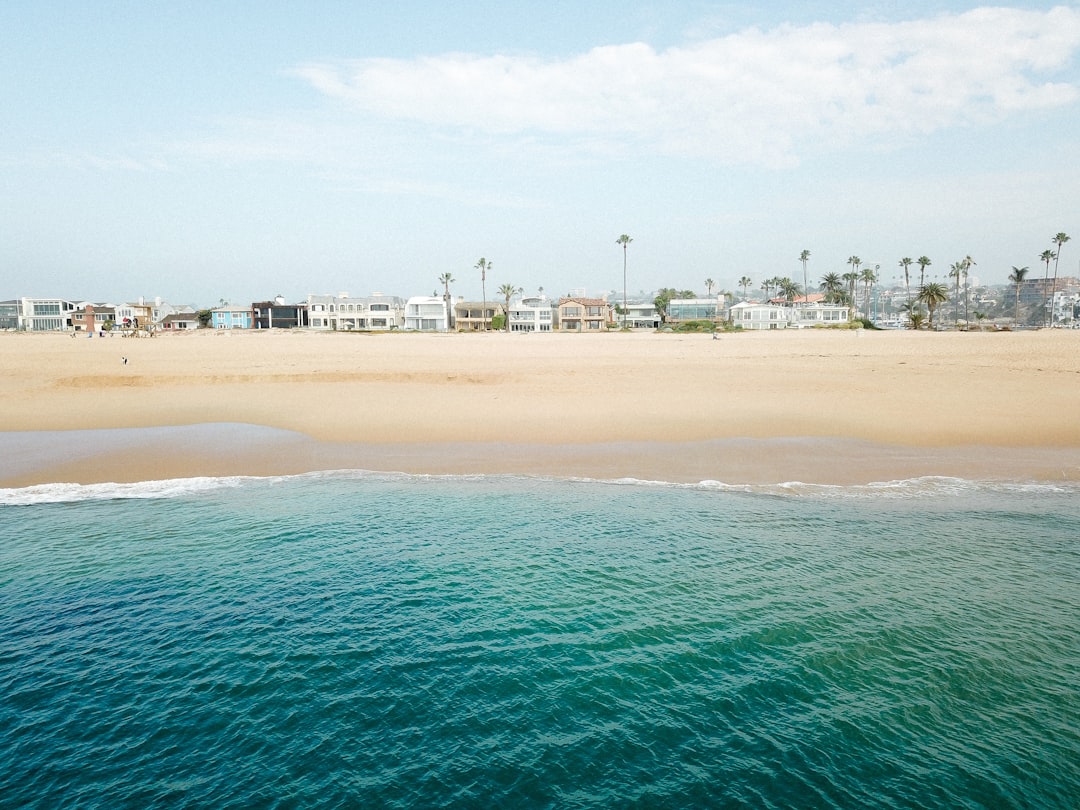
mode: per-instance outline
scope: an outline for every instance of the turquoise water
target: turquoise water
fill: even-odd
[[[687,486],[496,477],[429,477],[338,473],[274,479],[208,479],[123,486],[51,486],[0,492],[0,804],[4,807],[828,807],[1080,807],[1080,491],[1073,485],[978,483],[935,478],[856,488]]]

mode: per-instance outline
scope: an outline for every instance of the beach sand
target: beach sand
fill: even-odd
[[[681,481],[861,483],[925,475],[1080,479],[1080,330],[979,333],[819,330],[703,335],[655,334],[360,334],[278,331],[200,331],[139,339],[16,333],[0,334],[0,444],[4,457],[0,487],[50,482],[132,481],[205,475],[264,475],[346,468],[427,473],[505,473]]]

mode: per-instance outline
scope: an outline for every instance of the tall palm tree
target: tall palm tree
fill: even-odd
[[[451,298],[449,290],[449,284],[456,281],[451,273],[447,272],[438,276],[438,282],[444,284],[444,295],[443,297],[447,320],[447,329],[453,328],[453,312],[451,304]]]
[[[627,248],[629,243],[634,240],[628,234],[623,234],[615,241],[622,246],[624,253],[623,284],[623,299],[622,318],[623,322],[622,327],[626,328],[627,297],[626,294]]]
[[[910,257],[904,257],[899,262],[899,266],[903,269],[905,284],[906,297],[907,301],[911,302],[910,287],[910,282],[909,271],[910,265],[914,263]]]
[[[799,260],[802,264],[803,268],[803,274],[804,304],[808,302],[809,287],[807,273],[807,264],[811,254],[809,250],[803,249],[799,256]]]
[[[977,264],[970,255],[966,255],[962,262],[964,285],[964,297],[965,309],[964,307],[965,322],[969,321],[969,302],[970,298],[969,289],[969,269]]]
[[[860,275],[860,279],[863,283],[865,287],[865,307],[867,320],[870,320],[870,306],[872,286],[878,281],[877,269],[879,269],[880,265],[876,265],[872,268],[868,267],[864,268]]]
[[[482,256],[476,264],[475,268],[481,270],[482,290],[482,314],[483,330],[487,331],[489,326],[486,314],[486,272],[491,269],[493,262],[489,262]]]
[[[859,274],[855,271],[850,271],[841,276],[847,287],[847,294],[850,313],[849,317],[853,319],[856,311],[856,287],[859,280]]]
[[[1051,241],[1056,244],[1058,249],[1055,255],[1055,266],[1052,290],[1051,306],[1052,308],[1056,297],[1056,286],[1058,275],[1058,265],[1060,257],[1061,247],[1065,242],[1070,241],[1070,237],[1063,232],[1058,232]]]
[[[715,281],[710,278],[705,279],[705,284],[707,291],[707,296],[711,297],[712,294],[712,290],[715,285]]]
[[[508,283],[504,283],[498,289],[499,294],[504,295],[505,305],[504,313],[505,319],[504,330],[510,332],[510,299],[515,295],[521,294],[523,291],[521,287],[516,287],[512,284]]]
[[[932,264],[931,260],[926,256],[922,256],[915,261],[920,267],[920,275],[919,288],[921,289],[925,283],[925,269]]]
[[[1020,295],[1020,288],[1026,277],[1029,270],[1027,266],[1020,268],[1012,266],[1013,273],[1009,275],[1008,280],[1015,285],[1014,322],[1014,324],[1018,322],[1019,299]]]
[[[1050,250],[1045,250],[1039,257],[1040,260],[1045,262],[1046,270],[1044,276],[1044,283],[1043,287],[1044,295],[1044,323],[1049,324],[1048,288],[1049,282],[1049,263],[1057,258],[1056,254]]]
[[[928,328],[933,329],[933,320],[934,314],[939,304],[948,300],[948,290],[943,284],[936,282],[930,282],[921,287],[918,294],[918,300],[926,305],[928,313]]]
[[[959,322],[959,303],[960,285],[964,270],[962,262],[956,262],[950,265],[948,277],[955,279],[954,312],[954,320]]]
[[[743,295],[744,301],[748,296],[748,288],[752,285],[752,281],[749,277],[744,275],[740,279],[738,283],[743,289]]]

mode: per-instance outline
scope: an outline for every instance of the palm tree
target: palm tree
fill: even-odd
[[[855,314],[856,306],[856,286],[859,280],[859,276],[858,272],[852,271],[843,274],[841,277],[847,287],[847,294],[850,313],[849,317],[853,319]]]
[[[921,289],[925,283],[925,269],[932,264],[931,260],[926,256],[921,256],[916,262],[920,267],[920,275],[919,288]]]
[[[954,262],[951,266],[947,277],[955,279],[954,314],[954,320],[959,322],[959,295],[961,279],[963,274],[963,266],[962,262]]]
[[[807,273],[807,263],[811,254],[809,250],[803,249],[799,256],[799,260],[802,264],[803,268],[803,274],[804,304],[808,302],[808,297],[809,289]]]
[[[1014,324],[1018,322],[1018,312],[1019,306],[1020,288],[1026,277],[1029,270],[1027,266],[1020,268],[1012,266],[1013,273],[1009,275],[1008,280],[1015,285],[1014,322]]]
[[[968,321],[969,301],[970,297],[969,292],[969,272],[971,267],[976,266],[976,263],[970,255],[966,255],[962,262],[963,267],[964,289],[965,317],[965,321]]]
[[[1056,297],[1056,286],[1058,275],[1058,263],[1060,258],[1061,246],[1066,242],[1070,240],[1069,236],[1063,232],[1058,232],[1051,241],[1057,245],[1058,249],[1055,255],[1055,267],[1052,291],[1051,305],[1053,308],[1054,300]]]
[[[917,301],[908,301],[901,305],[899,309],[901,313],[907,314],[910,328],[917,331],[921,326],[925,318],[925,314],[921,309]]]
[[[482,256],[476,264],[475,268],[481,270],[482,290],[482,319],[484,332],[488,330],[488,323],[486,313],[486,272],[491,268],[493,263],[488,261]]]
[[[911,301],[910,288],[910,284],[909,269],[911,264],[913,264],[913,260],[909,257],[904,257],[899,262],[899,266],[903,269],[905,284],[906,297],[907,301]]]
[[[505,305],[504,314],[505,318],[504,331],[510,331],[510,313],[509,309],[511,297],[523,293],[522,288],[516,287],[512,284],[508,283],[504,283],[498,289],[499,294],[504,295]]]
[[[822,277],[820,288],[825,294],[825,301],[829,303],[836,303],[843,299],[843,282],[840,275],[834,272],[831,272]]]
[[[707,296],[711,297],[712,293],[712,289],[715,285],[715,281],[710,278],[705,279],[705,284],[707,291]]]
[[[921,287],[918,294],[918,300],[926,305],[928,312],[928,326],[932,331],[934,313],[939,304],[948,300],[948,290],[943,284],[936,282],[930,282]]]
[[[866,318],[870,321],[870,307],[871,291],[873,284],[878,281],[878,276],[876,271],[879,269],[880,265],[875,265],[874,268],[867,267],[862,272],[859,279],[865,284],[865,298]]]
[[[444,284],[444,305],[446,312],[448,330],[453,327],[453,313],[451,305],[451,298],[449,290],[449,284],[456,282],[451,273],[447,272],[438,276],[438,282]]]
[[[632,237],[626,234],[622,234],[616,241],[616,243],[622,245],[624,252],[623,285],[623,309],[622,314],[623,324],[623,328],[626,328],[626,315],[627,307],[626,284],[627,256],[627,248],[629,243],[633,241]]]
[[[748,296],[748,288],[752,285],[752,281],[749,277],[744,275],[740,279],[738,283],[743,289],[743,293],[744,301]]]
[[[795,299],[802,291],[797,283],[786,277],[779,280],[778,286],[779,290],[783,295],[786,301],[789,306],[793,304]]]
[[[1044,322],[1048,324],[1049,307],[1047,305],[1047,296],[1049,280],[1049,263],[1057,258],[1056,254],[1050,250],[1046,250],[1038,257],[1046,264],[1046,270],[1044,276],[1044,309],[1046,313],[1044,316]]]

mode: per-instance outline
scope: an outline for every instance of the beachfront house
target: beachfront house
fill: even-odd
[[[17,329],[28,331],[50,331],[67,330],[72,328],[71,313],[76,309],[76,304],[68,300],[56,298],[37,298],[23,297],[18,300]]]
[[[115,306],[107,304],[97,304],[89,302],[81,302],[71,311],[71,321],[73,332],[86,332],[91,334],[112,328],[116,318]]]
[[[467,301],[459,297],[454,306],[454,320],[456,329],[463,332],[478,331],[483,331],[491,328],[491,322],[495,315],[502,313],[503,305],[495,300],[481,301]]]
[[[278,296],[272,301],[255,302],[251,305],[254,329],[287,328],[296,328],[308,326],[308,310],[307,303],[287,304],[282,296]]]
[[[450,330],[449,313],[447,303],[442,296],[415,296],[408,299],[405,306],[404,327],[406,331],[446,331]]]
[[[613,309],[604,298],[564,297],[559,299],[557,316],[560,331],[600,331],[615,323]]]
[[[376,293],[371,296],[353,298],[346,291],[334,295],[309,295],[307,301],[310,328],[322,330],[361,331],[387,331],[400,328],[404,325],[405,301],[399,297]]]
[[[631,329],[658,329],[661,324],[661,317],[654,304],[650,302],[628,302],[626,306],[626,326]],[[620,315],[619,319],[620,323],[622,319]]]
[[[552,332],[556,309],[546,296],[540,294],[533,296],[526,296],[515,302],[511,302],[509,313],[509,332]]]
[[[191,314],[177,313],[165,316],[157,325],[158,329],[165,332],[193,331],[201,327],[197,314]]]
[[[732,324],[743,329],[754,330],[769,330],[846,324],[850,318],[850,311],[847,305],[835,303],[825,303],[821,296],[810,295],[810,303],[799,301],[788,304],[782,304],[777,300],[767,302],[745,301],[732,306],[730,312]]]
[[[252,310],[245,307],[229,305],[225,305],[211,310],[211,327],[216,330],[221,329],[227,330],[234,329],[252,329],[254,322]]]
[[[671,299],[668,303],[666,311],[668,323],[676,324],[691,321],[708,321],[716,323],[727,320],[727,313],[725,309],[726,296],[720,295],[714,297],[705,298]]]

